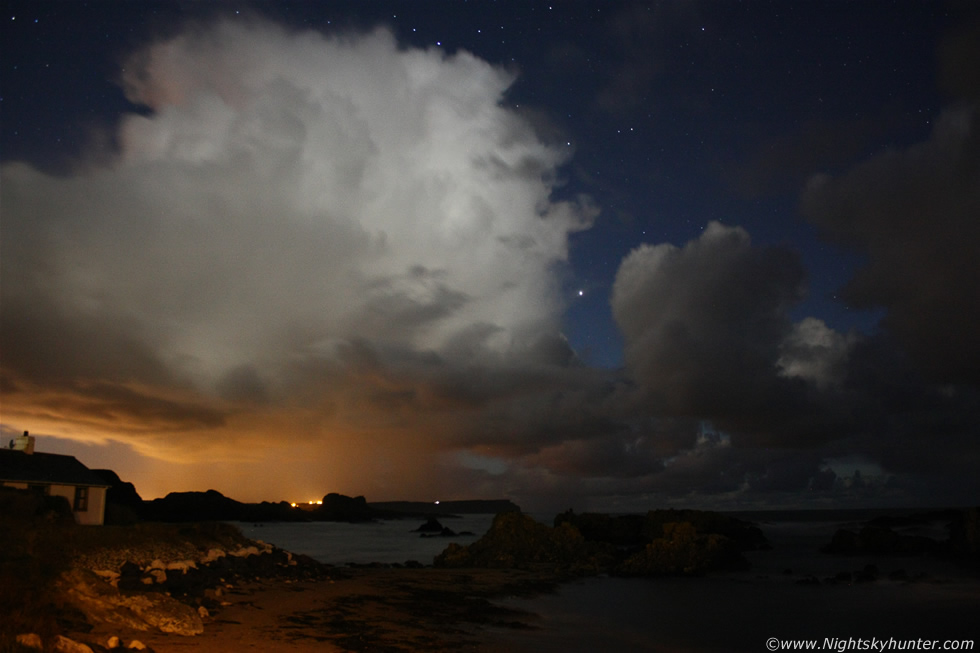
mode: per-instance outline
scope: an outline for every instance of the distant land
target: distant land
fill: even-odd
[[[146,501],[141,498],[132,483],[122,481],[113,470],[92,470],[110,485],[107,495],[106,523],[129,523],[139,520],[168,522],[221,521],[257,522],[282,521],[322,521],[363,522],[385,519],[424,517],[450,517],[457,514],[496,514],[500,512],[520,511],[519,506],[506,499],[447,501],[437,503],[404,501],[368,503],[363,496],[351,497],[336,493],[328,493],[319,503],[295,505],[285,501],[253,503],[243,503],[227,497],[215,490],[168,493],[165,497]]]
[[[498,514],[504,512],[520,512],[521,508],[511,501],[504,499],[496,500],[470,500],[427,502],[398,501],[380,502],[372,502],[367,504],[370,508],[384,512],[391,512],[409,515],[443,516],[447,517],[457,514]]]

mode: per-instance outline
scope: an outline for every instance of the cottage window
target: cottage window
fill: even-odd
[[[73,510],[76,512],[85,512],[88,510],[89,494],[89,487],[76,487],[75,489]]]
[[[49,494],[50,487],[45,484],[32,484],[28,484],[28,490],[37,495],[45,495]]]

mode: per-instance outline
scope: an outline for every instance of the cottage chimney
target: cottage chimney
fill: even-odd
[[[15,438],[12,449],[22,451],[27,454],[33,454],[35,446],[35,436],[30,436],[28,431],[24,431],[23,436]]]

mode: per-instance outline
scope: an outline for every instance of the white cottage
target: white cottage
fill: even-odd
[[[35,439],[26,432],[23,436],[12,439],[5,448],[0,448],[0,486],[31,490],[42,494],[65,497],[71,505],[75,519],[81,525],[103,525],[108,484],[72,456],[34,452]]]

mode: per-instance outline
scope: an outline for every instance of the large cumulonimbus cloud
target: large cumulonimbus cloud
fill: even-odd
[[[555,337],[562,308],[556,269],[568,258],[567,234],[589,226],[596,213],[586,202],[558,202],[550,199],[565,152],[540,140],[526,121],[500,104],[513,76],[470,55],[400,48],[388,31],[342,36],[296,33],[260,21],[248,25],[225,22],[186,32],[135,54],[125,64],[121,78],[128,98],[151,111],[123,117],[118,129],[119,152],[106,164],[83,166],[60,178],[21,163],[3,167],[3,257],[5,419],[73,422],[77,433],[174,432],[216,429],[231,422],[242,406],[298,397],[300,382],[360,384],[364,406],[398,400],[403,367],[419,378],[452,362],[503,361],[529,356]],[[334,388],[333,401],[343,403],[345,389]]]

